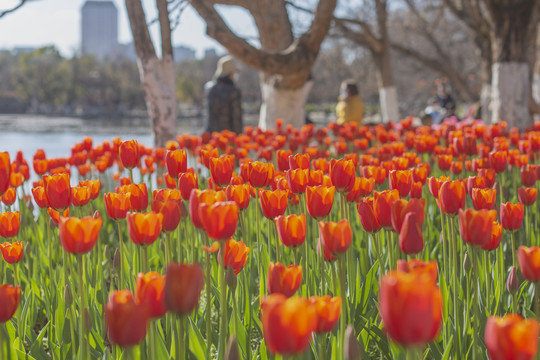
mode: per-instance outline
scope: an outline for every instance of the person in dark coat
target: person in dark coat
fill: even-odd
[[[234,82],[234,78],[237,73],[237,69],[232,56],[225,56],[219,59],[217,69],[213,80],[209,82],[205,85],[205,89],[207,105],[207,114],[205,127],[205,131],[210,132],[219,132],[225,130],[229,130],[238,133],[243,132],[243,123],[241,101],[241,92]]]

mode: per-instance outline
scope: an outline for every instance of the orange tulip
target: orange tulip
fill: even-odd
[[[164,180],[166,187],[170,189],[174,189],[177,188],[176,180],[173,178],[167,173],[163,174],[163,180],[160,178],[158,178],[158,183],[161,179],[162,181]]]
[[[413,259],[407,260],[409,261],[398,259],[397,262],[397,270],[401,272],[410,273],[423,274],[427,274],[433,279],[433,283],[437,283],[438,273],[438,266],[436,261],[432,260],[425,262],[421,260]]]
[[[314,218],[318,220],[322,219],[328,216],[332,208],[334,200],[335,187],[329,187],[322,185],[320,186],[308,186],[306,189],[306,205],[309,215]]]
[[[529,206],[535,203],[536,202],[538,189],[536,188],[525,188],[521,187],[519,188],[518,189],[518,198],[521,203],[527,206]]]
[[[71,202],[73,206],[78,207],[86,205],[90,200],[90,190],[88,187],[84,186],[75,186],[71,188]]]
[[[224,264],[225,268],[231,267],[236,275],[243,269],[246,264],[248,255],[250,251],[250,248],[246,246],[245,242],[239,241],[235,241],[234,239],[230,239],[225,241],[221,250],[219,250],[218,257],[219,262],[221,262],[222,256],[224,257]],[[223,249],[223,256],[220,254]]]
[[[0,152],[0,195],[2,195],[8,188],[10,184],[11,165],[9,153],[7,152]]]
[[[164,201],[170,199],[177,201],[180,203],[182,198],[182,195],[180,191],[176,189],[158,189],[153,191],[152,196],[153,200],[162,201]]]
[[[15,313],[18,307],[20,300],[21,294],[21,290],[20,286],[12,286],[8,284],[2,284],[0,287],[0,304],[3,304],[0,307],[0,324],[5,323],[11,319]]]
[[[287,298],[281,294],[272,294],[263,300],[261,308],[261,318],[265,343],[271,353],[276,353],[284,355],[293,355],[302,353],[307,349],[313,332],[317,329],[318,319],[316,308],[310,304],[308,300],[300,297]]]
[[[11,243],[6,242],[2,244],[0,242],[0,250],[5,261],[10,264],[14,264],[18,262],[22,259],[23,255],[23,243],[19,242],[15,242]]]
[[[148,206],[148,191],[145,183],[138,184],[130,184],[119,187],[117,190],[118,193],[122,193],[129,194],[129,199],[130,209],[133,211],[145,211]]]
[[[479,169],[478,171],[478,175],[485,178],[486,184],[485,186],[488,187],[492,188],[494,184],[496,179],[496,173],[494,169]]]
[[[95,180],[87,180],[79,181],[79,186],[87,186],[90,191],[90,199],[95,199],[99,196],[101,187],[101,184],[99,179]]]
[[[430,192],[431,193],[433,197],[438,198],[440,186],[446,181],[450,181],[450,178],[446,176],[442,176],[438,178],[434,177],[430,177],[428,180],[428,185]]]
[[[218,158],[210,158],[210,170],[212,178],[215,184],[220,186],[223,185],[228,185],[231,179],[232,174],[234,167],[235,161],[235,157],[230,155],[223,155]]]
[[[150,313],[150,308],[145,304],[139,304],[135,302],[133,295],[129,290],[117,290],[111,294],[105,308],[105,314],[107,334],[110,341],[115,344],[126,347],[137,345],[143,340],[146,335]]]
[[[287,267],[283,264],[279,262],[276,263],[270,262],[267,280],[268,284],[268,290],[270,294],[279,293],[285,295],[286,297],[290,297],[297,291],[301,284],[302,280],[302,266],[298,265],[290,265]]]
[[[494,220],[492,227],[492,233],[491,233],[489,241],[485,243],[482,247],[483,250],[493,250],[497,249],[500,244],[502,235],[502,225]]]
[[[242,184],[240,185],[232,185],[228,186],[225,190],[226,196],[227,201],[232,201],[236,202],[240,210],[244,210],[249,206],[250,198],[250,184]]]
[[[412,169],[412,176],[413,182],[420,182],[423,184],[425,184],[427,179],[428,171],[428,169],[424,167],[417,167]]]
[[[357,201],[359,197],[363,197],[367,196],[371,194],[374,188],[375,184],[375,180],[371,178],[356,177],[355,182],[353,186],[347,195],[346,200],[349,202]]]
[[[531,360],[536,356],[538,346],[539,326],[538,321],[534,319],[530,319],[524,320],[520,315],[512,314],[508,314],[503,317],[491,316],[487,319],[484,336],[487,350],[491,360]]]
[[[47,175],[43,176],[44,185],[46,196],[49,206],[57,211],[62,211],[69,207],[71,198],[71,193],[70,178],[69,174],[63,173],[64,174],[51,175]]]
[[[392,230],[397,233],[401,232],[401,228],[405,217],[408,213],[413,212],[416,214],[416,219],[419,223],[420,226],[422,226],[424,221],[425,213],[424,209],[425,207],[425,199],[419,199],[413,198],[408,201],[403,199],[393,200],[391,208],[391,214]]]
[[[0,236],[6,238],[14,237],[18,234],[20,226],[20,214],[18,210],[13,212],[8,212],[0,213]]]
[[[529,165],[525,166],[520,169],[520,175],[522,183],[523,186],[527,187],[531,187],[535,185],[537,178],[536,174],[536,170],[534,166],[529,164]]]
[[[289,169],[309,169],[310,167],[310,155],[308,154],[297,154],[293,155],[289,155]]]
[[[491,167],[492,168],[494,169],[496,173],[500,173],[505,171],[507,166],[508,160],[508,153],[509,152],[505,151],[500,150],[502,151],[495,151],[490,153],[489,155],[489,159]]]
[[[10,177],[10,183],[11,187],[16,188],[20,186],[21,186],[24,181],[24,177],[23,174],[17,172],[13,172],[12,170]]]
[[[254,187],[258,188],[263,187],[269,186],[274,176],[275,169],[273,163],[265,163],[257,161],[247,163],[248,179],[249,183]]]
[[[33,188],[32,189],[32,194],[35,201],[39,208],[47,208],[48,206],[48,202],[46,196],[45,190],[43,186],[37,186]]]
[[[379,297],[379,306],[384,326],[390,337],[396,342],[405,346],[423,345],[435,339],[440,330],[442,322],[442,293],[433,280],[432,276],[426,273],[408,273],[393,271],[381,278]]]
[[[156,272],[149,272],[145,274],[141,273],[137,274],[135,289],[135,303],[147,305],[150,317],[155,318],[159,318],[165,315],[167,311],[165,300],[164,292],[166,277]]]
[[[33,160],[33,168],[36,174],[38,175],[42,175],[47,172],[48,168],[48,161],[45,159],[37,159]]]
[[[187,171],[187,154],[184,150],[181,149],[177,150],[172,151],[168,150],[165,156],[165,161],[167,170],[169,175],[173,178],[178,178],[179,174]]]
[[[158,238],[162,230],[163,215],[154,213],[128,213],[126,217],[127,221],[129,235],[132,242],[137,245],[150,245]]]
[[[342,301],[341,297],[332,297],[327,295],[322,297],[317,296],[313,296],[309,298],[310,303],[313,304],[316,310],[318,319],[316,332],[319,333],[331,332],[336,326],[339,320],[341,311]]]
[[[477,210],[485,209],[489,210],[493,209],[496,201],[496,197],[497,191],[496,189],[486,188],[473,188],[472,191],[472,197],[471,195],[473,207]]]
[[[268,190],[264,190],[259,192],[261,210],[263,215],[267,218],[271,220],[275,219],[275,218],[284,214],[287,208],[288,202],[288,191],[279,189],[274,191]]]
[[[61,218],[59,224],[59,235],[60,241],[64,249],[69,253],[76,255],[84,254],[92,250],[98,239],[99,232],[103,222],[102,218],[86,217],[80,219],[75,217],[68,217],[66,218]]]
[[[152,212],[157,213],[163,215],[162,226],[164,232],[171,232],[175,230],[178,226],[181,219],[182,213],[181,209],[182,205],[181,200],[177,200],[172,198],[168,198],[164,200],[152,200],[151,204]]]
[[[412,174],[410,170],[393,170],[389,172],[389,183],[391,191],[394,189],[398,190],[400,197],[404,197],[408,195],[410,191],[412,183]]]
[[[295,248],[300,246],[304,243],[306,235],[306,219],[305,214],[297,215],[292,214],[287,216],[279,216],[274,220],[275,222],[278,234],[281,241],[285,246]]]
[[[107,214],[111,219],[115,220],[124,219],[130,209],[130,198],[129,194],[125,193],[104,193],[105,206]]]
[[[452,161],[452,155],[437,155],[437,164],[440,170],[442,171],[446,171],[450,169]]]
[[[68,208],[62,213],[59,212],[51,208],[48,208],[47,211],[51,219],[55,225],[58,225],[61,219],[69,216],[69,208]]]
[[[181,315],[186,315],[190,313],[197,307],[199,299],[204,283],[204,276],[202,268],[197,264],[172,264],[167,267],[165,287],[165,302],[169,310],[174,313]]]
[[[457,215],[458,211],[465,207],[466,197],[466,192],[464,184],[461,180],[457,180],[453,181],[447,181],[442,184],[439,190],[438,203],[441,209],[444,213],[448,215],[453,216]]]
[[[15,202],[16,198],[16,190],[13,188],[8,188],[1,197],[1,201],[7,206],[10,206]]]
[[[339,191],[343,191],[352,188],[354,184],[356,176],[356,172],[355,167],[353,161],[349,160],[341,159],[337,160],[333,158],[330,162],[330,169],[329,173],[333,186]]]
[[[477,211],[472,209],[459,210],[459,226],[461,235],[464,242],[476,246],[482,247],[491,239],[493,222],[496,220],[497,214],[496,210],[481,210]]]
[[[531,282],[536,283],[540,282],[540,248],[533,246],[534,247],[519,246],[517,254],[518,258],[519,268],[523,276],[527,281]]]
[[[371,233],[375,233],[377,232],[382,228],[375,214],[373,207],[373,198],[363,198],[357,205],[357,210],[359,217],[361,223],[365,231]]]
[[[217,202],[212,204],[202,203],[199,207],[199,217],[203,227],[209,237],[215,240],[227,240],[233,236],[236,230],[239,218],[239,211],[238,206],[235,202],[226,201],[222,202]]]
[[[178,189],[181,191],[182,199],[186,200],[190,200],[191,191],[194,189],[198,189],[198,177],[196,173],[185,172],[178,175]]]
[[[303,193],[308,185],[309,181],[310,170],[306,169],[294,169],[286,171],[286,176],[287,182],[291,191],[295,194]]]
[[[216,191],[209,189],[201,190],[195,189],[191,192],[189,206],[189,210],[190,216],[194,225],[199,229],[203,227],[199,214],[199,208],[201,203],[213,204],[216,202],[225,200],[225,193],[222,191]]]
[[[132,169],[138,165],[139,161],[139,143],[135,140],[128,140],[130,141],[125,141],[120,145],[119,150],[119,154],[121,162],[124,168]]]
[[[391,214],[391,208],[392,204],[395,200],[399,199],[399,194],[398,190],[386,190],[381,192],[375,191],[374,194],[374,199],[373,208],[378,221],[382,227],[389,229],[392,227]]]
[[[289,170],[290,166],[289,165],[289,158],[292,154],[291,150],[277,150],[276,155],[276,160],[279,171],[285,171]]]
[[[506,230],[511,232],[519,230],[522,227],[524,214],[524,205],[521,203],[513,204],[508,202],[500,204],[500,216],[502,227]]]
[[[352,231],[348,219],[343,219],[338,222],[319,222],[319,231],[322,244],[325,249],[330,253],[335,256],[338,254],[345,253],[351,245],[352,239]]]

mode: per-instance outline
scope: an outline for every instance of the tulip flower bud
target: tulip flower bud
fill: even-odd
[[[240,357],[238,349],[237,341],[235,336],[231,336],[228,342],[228,343],[225,354],[224,360],[240,360]]]
[[[348,325],[345,332],[344,339],[344,354],[345,360],[361,360],[362,356],[362,350],[360,345],[354,333],[354,329],[352,325]]]
[[[511,269],[507,279],[507,289],[511,294],[515,294],[518,291],[519,287],[519,282],[516,267],[513,266]]]
[[[101,218],[101,214],[100,214],[99,210],[95,210],[94,215],[93,213],[93,218],[98,219],[96,218]]]
[[[114,252],[113,263],[114,270],[118,272],[120,270],[121,262],[120,255],[118,247]]]
[[[237,277],[232,267],[228,267],[226,274],[226,282],[228,286],[233,292],[236,290],[237,282]]]
[[[72,293],[70,289],[69,285],[66,285],[64,289],[64,300],[66,307],[67,308],[71,306],[73,302],[73,298]]]
[[[464,257],[463,263],[463,267],[466,273],[469,273],[471,269],[471,262],[470,257],[468,251],[466,251]]]
[[[84,311],[84,327],[86,332],[89,333],[91,330],[93,325],[92,320],[92,319],[89,313],[88,308],[85,308]]]

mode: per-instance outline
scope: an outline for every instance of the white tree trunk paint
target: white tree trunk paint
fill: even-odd
[[[491,84],[482,84],[482,87],[480,97],[481,114],[482,120],[486,123],[491,123]]]
[[[259,127],[264,130],[271,129],[275,129],[275,120],[281,117],[284,121],[284,125],[290,124],[295,128],[299,128],[304,125],[306,116],[305,107],[308,95],[313,85],[313,81],[308,81],[300,88],[292,90],[286,89],[277,89],[271,84],[261,82],[262,104],[260,110]]]
[[[534,74],[533,78],[532,91],[532,96],[536,103],[540,105],[540,74]],[[540,114],[536,114],[534,120],[536,121],[540,121]]]
[[[396,122],[400,120],[399,115],[398,101],[396,87],[392,86],[390,87],[384,87],[379,89],[379,93],[381,110],[381,115],[383,123],[391,121]]]
[[[176,93],[174,67],[172,58],[170,56],[162,60],[155,58],[144,61],[138,60],[139,69],[145,93],[146,102],[153,129],[154,143],[156,147],[165,147],[166,142],[170,140],[174,140],[176,135]]]
[[[507,121],[509,128],[516,126],[522,130],[531,124],[529,112],[529,94],[530,88],[529,71],[529,67],[528,63],[516,62],[493,63],[492,70],[492,123],[496,123],[502,121]]]

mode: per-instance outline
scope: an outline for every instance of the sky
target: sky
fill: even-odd
[[[11,49],[15,47],[37,47],[54,44],[64,56],[69,57],[76,53],[80,46],[81,31],[80,26],[80,10],[86,0],[32,0],[16,11],[0,19],[0,49]],[[173,33],[173,45],[182,45],[194,48],[197,52],[197,56],[201,57],[206,48],[216,48],[220,54],[225,50],[216,42],[205,34],[206,28],[204,22],[192,8],[188,6],[180,18],[180,23]],[[245,11],[237,8],[228,7],[219,9],[228,23],[233,25],[235,31],[243,35],[253,36],[255,31],[254,24]],[[119,43],[131,43],[131,35],[124,0],[113,0],[118,9],[119,22]],[[155,0],[142,0],[148,21],[152,20],[155,15]],[[18,3],[20,0],[0,0],[0,10],[4,10]],[[151,30],[154,41],[159,39],[158,26],[154,25]]]

